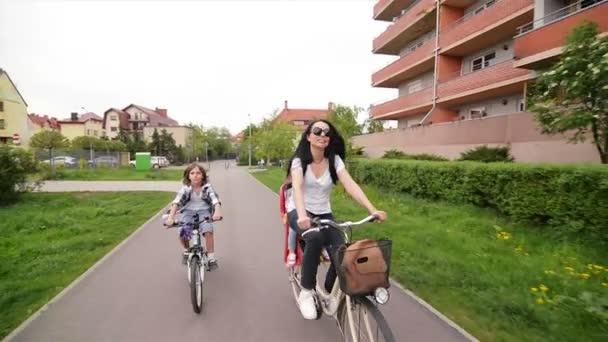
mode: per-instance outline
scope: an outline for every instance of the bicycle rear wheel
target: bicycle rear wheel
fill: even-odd
[[[203,304],[203,272],[205,272],[202,266],[199,256],[196,255],[192,257],[190,264],[190,271],[189,269],[190,279],[191,301],[194,312],[198,314],[201,312]]]
[[[352,342],[356,341],[361,342],[394,342],[395,340],[389,325],[380,311],[375,304],[365,297],[351,297],[347,296],[340,306],[339,313],[339,322],[344,341]]]

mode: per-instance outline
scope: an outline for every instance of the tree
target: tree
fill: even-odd
[[[256,147],[255,150],[255,156],[259,159],[263,158],[268,161],[285,159],[289,158],[294,151],[295,147],[294,143],[297,131],[292,125],[284,122],[265,120],[262,124],[260,129],[256,135],[254,141]]]
[[[149,144],[149,148],[150,152],[154,155],[160,155],[161,151],[161,145],[160,136],[157,129],[155,128],[151,138],[151,143]]]
[[[569,35],[567,45],[559,61],[548,70],[542,73],[531,91],[530,102],[530,110],[535,113],[535,118],[540,123],[543,134],[560,134],[567,133],[572,134],[569,141],[575,143],[586,141],[590,135],[598,151],[602,163],[608,164],[608,37],[599,37],[596,23],[584,22]]]
[[[98,150],[106,150],[106,141],[103,140],[96,137],[88,136],[79,136],[71,140],[71,144],[73,148],[84,150],[91,150],[89,149]]]
[[[334,124],[338,130],[345,140],[349,140],[353,136],[362,134],[362,127],[358,124],[357,119],[358,115],[363,109],[359,107],[355,106],[351,107],[340,105],[338,105],[329,113],[328,120]]]
[[[370,118],[369,118],[365,120],[364,125],[364,129],[367,134],[374,133],[383,132],[384,130],[384,125],[383,121]]]
[[[46,149],[49,153],[49,159],[51,159],[53,150],[65,147],[69,145],[67,138],[60,133],[56,131],[49,131],[45,130],[37,133],[32,136],[30,142],[30,146],[34,148]]]

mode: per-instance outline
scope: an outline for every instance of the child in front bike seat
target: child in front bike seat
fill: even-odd
[[[221,205],[219,196],[208,181],[208,177],[205,170],[200,164],[192,163],[185,170],[183,174],[183,182],[184,186],[177,192],[177,195],[172,203],[170,213],[166,223],[169,227],[174,223],[176,214],[179,208],[182,215],[182,221],[184,224],[180,229],[179,237],[181,243],[184,248],[184,256],[188,249],[193,227],[194,217],[197,213],[200,221],[199,229],[205,237],[210,266],[217,266],[217,261],[214,252],[214,243],[213,224],[209,222],[203,222],[207,216],[214,220],[218,220],[222,218]]]

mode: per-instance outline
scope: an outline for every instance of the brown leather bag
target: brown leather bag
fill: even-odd
[[[387,288],[390,286],[389,277],[390,262],[391,240],[375,240],[365,239],[354,242],[348,246],[342,246],[338,251],[338,274],[342,291],[350,295],[365,295],[373,293],[376,288],[381,287]]]

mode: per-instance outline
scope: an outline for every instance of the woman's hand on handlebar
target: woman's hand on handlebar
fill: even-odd
[[[375,216],[377,221],[381,222],[385,221],[387,217],[387,213],[383,211],[376,210],[370,213],[370,214],[374,216],[374,218]]]

